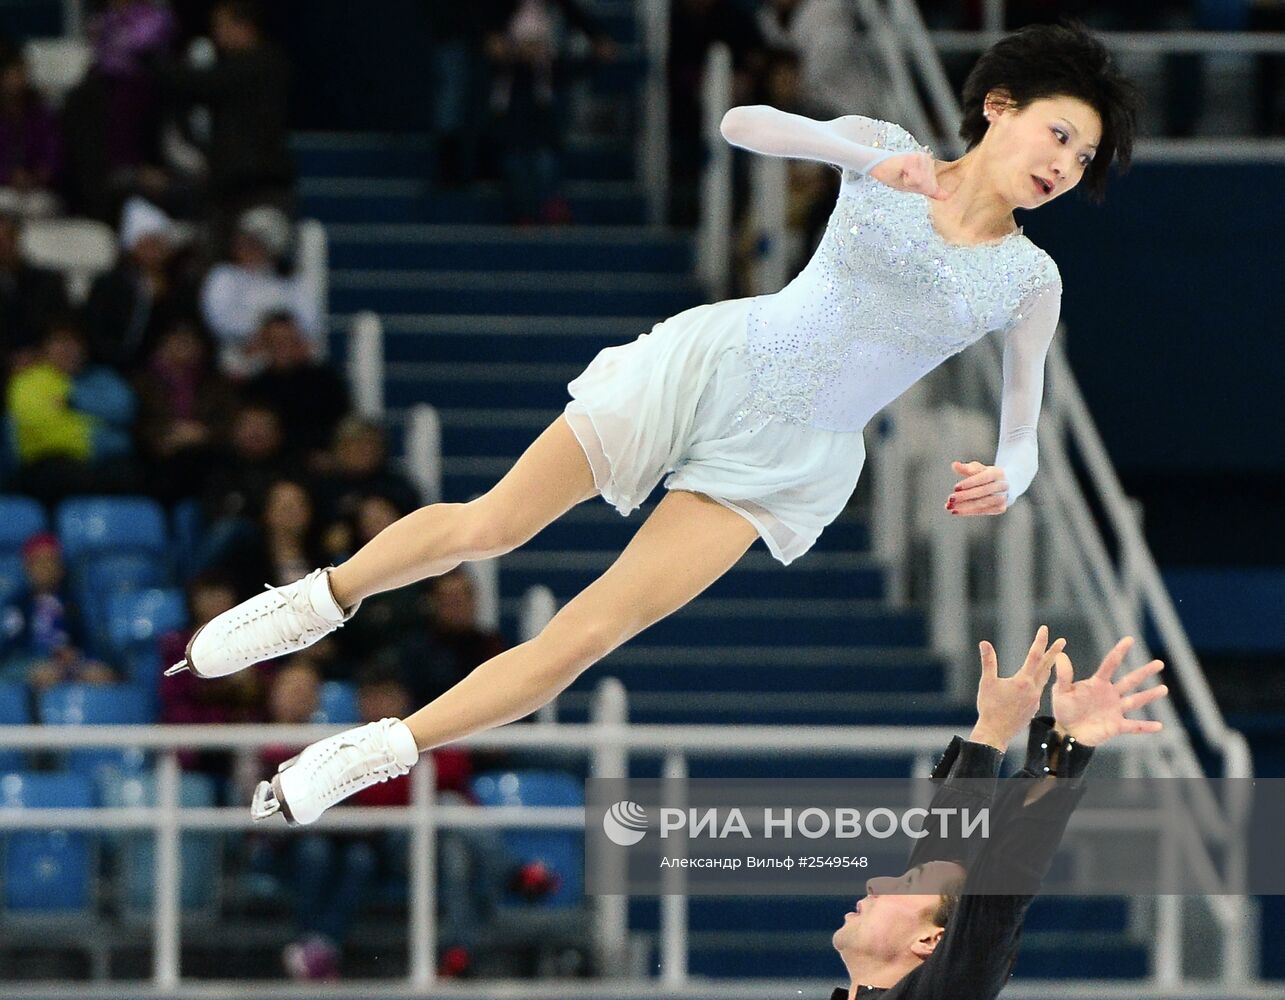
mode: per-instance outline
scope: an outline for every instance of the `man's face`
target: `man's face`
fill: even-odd
[[[843,925],[833,934],[832,943],[845,959],[863,963],[896,963],[913,958],[926,959],[936,944],[943,930],[932,919],[944,893],[958,890],[965,870],[955,863],[934,861],[909,870],[901,876],[874,878],[867,882],[867,894],[845,915]]]

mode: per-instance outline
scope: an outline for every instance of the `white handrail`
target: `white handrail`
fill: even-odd
[[[354,315],[349,331],[346,367],[349,385],[356,411],[370,420],[381,420],[384,415],[384,330],[379,316],[368,310]]]
[[[318,356],[323,359],[329,356],[329,263],[328,236],[324,225],[316,219],[303,219],[297,225],[296,238],[297,242],[296,269],[300,277],[310,286],[312,294],[317,300],[317,314],[321,320],[321,337],[318,345]]]
[[[406,472],[416,486],[424,503],[428,504],[440,502],[443,495],[443,470],[441,421],[437,410],[429,404],[417,404],[408,412],[405,439],[405,454]]]
[[[706,161],[701,180],[701,197],[698,236],[698,271],[708,294],[715,299],[727,298],[730,287],[732,234],[733,222],[732,150],[721,134],[721,122],[732,103],[732,56],[727,44],[718,43],[710,47],[704,74],[702,140],[707,146]]]
[[[668,216],[669,180],[668,62],[669,40],[670,0],[647,0],[636,5],[637,25],[647,67],[641,98],[642,138],[637,148],[637,176],[647,194],[649,218],[652,225],[665,225]]]
[[[1234,32],[1170,31],[1141,32],[1095,31],[1094,35],[1102,40],[1112,51],[1142,54],[1201,53],[1206,54],[1272,54],[1285,53],[1285,32]],[[938,29],[927,31],[928,36],[936,50],[943,53],[967,53],[983,51],[1004,37],[1007,32],[990,30],[975,31]]]

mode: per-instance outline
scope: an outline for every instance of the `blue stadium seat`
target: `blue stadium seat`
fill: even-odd
[[[194,563],[195,554],[205,529],[204,518],[199,501],[191,499],[178,502],[173,508],[171,520],[177,566],[181,577],[185,579],[193,575],[196,570]]]
[[[26,916],[36,913],[68,915],[89,913],[94,904],[96,842],[82,831],[55,831],[16,832],[7,837],[4,854],[3,907],[7,914],[19,913]],[[11,773],[0,775],[0,808],[89,808],[93,806],[93,790],[89,781],[81,775]]]
[[[320,707],[311,720],[316,723],[340,725],[356,724],[359,720],[355,686],[349,682],[339,681],[327,681],[321,685]]]
[[[540,861],[561,878],[559,888],[541,902],[548,907],[561,908],[580,905],[583,901],[583,833],[569,830],[533,830],[507,829],[502,835],[503,842],[519,862]],[[548,771],[522,770],[484,773],[473,778],[470,788],[475,799],[482,806],[515,806],[575,807],[585,805],[583,784],[571,774]]]
[[[21,556],[15,552],[0,552],[0,605],[2,605],[22,592],[26,586],[25,577]]]
[[[98,685],[64,684],[49,689],[40,697],[38,711],[40,722],[49,725],[141,725],[154,721],[155,714],[149,692],[135,685]],[[67,767],[76,773],[92,776],[109,767],[128,773],[137,772],[145,763],[145,753],[133,748],[122,750],[87,748],[67,751]]]
[[[48,530],[48,520],[43,507],[36,501],[25,496],[0,495],[0,550],[18,550],[30,536]]]
[[[161,635],[184,626],[187,621],[187,610],[183,591],[172,588],[150,588],[141,590],[129,590],[110,594],[106,600],[108,633],[113,649],[125,654],[141,645],[154,646]]]
[[[20,684],[2,684],[0,688],[0,725],[23,725],[31,722],[29,696],[26,687]],[[15,749],[0,749],[0,772],[21,770],[23,764],[23,752]]]
[[[163,558],[147,552],[93,553],[80,560],[73,574],[75,592],[94,650],[104,656],[111,651],[109,603],[114,596],[167,586],[171,582],[167,563]]]
[[[188,832],[180,835],[180,899],[183,910],[190,914],[197,911],[213,917],[218,905],[221,876],[221,843],[218,834]],[[153,905],[155,840],[152,834],[127,833],[114,838],[119,871],[118,896],[122,911],[131,917],[144,918],[150,914]],[[156,803],[156,782],[153,774],[124,775],[112,768],[101,771],[97,783],[102,806],[117,808],[144,808]],[[216,805],[215,780],[204,774],[185,773],[181,776],[179,796],[183,808],[206,808]]]
[[[57,533],[63,545],[66,558],[73,563],[90,553],[143,551],[165,556],[169,548],[164,512],[156,501],[141,497],[75,497],[62,502],[56,513]]]

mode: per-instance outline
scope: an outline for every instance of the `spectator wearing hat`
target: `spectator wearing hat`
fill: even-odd
[[[74,493],[94,493],[124,490],[136,485],[130,461],[136,402],[129,385],[110,368],[88,364],[85,334],[69,316],[52,323],[35,360],[16,372],[9,381],[6,410],[11,421],[19,464],[18,489],[51,502]]]
[[[231,261],[211,268],[201,288],[200,307],[205,323],[218,339],[221,356],[230,374],[247,375],[245,350],[267,314],[282,311],[290,313],[310,340],[310,352],[319,357],[324,327],[321,311],[321,292],[314,278],[302,270],[288,276],[282,273],[282,262],[291,244],[292,227],[284,212],[269,206],[257,206],[240,216],[231,248]]]
[[[23,257],[21,251],[22,220],[16,214],[0,212],[0,332],[0,375],[22,355],[37,348],[47,317],[63,312],[67,306],[65,289],[61,276],[55,272],[31,265]]]
[[[0,52],[0,186],[16,196],[22,213],[29,216],[51,215],[56,207],[56,200],[51,193],[59,176],[62,164],[62,140],[58,122],[49,108],[31,86],[25,59],[17,52]]]
[[[189,104],[208,107],[210,114],[210,140],[207,152],[213,228],[217,246],[222,249],[230,239],[233,223],[247,207],[265,203],[288,209],[293,202],[294,166],[288,146],[287,117],[290,69],[286,56],[265,36],[260,6],[247,0],[220,0],[213,5],[209,27],[219,57],[214,64],[203,68],[170,63],[162,71],[174,93]]]
[[[96,279],[91,289],[85,314],[92,359],[126,372],[135,372],[163,330],[196,313],[196,289],[180,253],[182,234],[167,214],[140,196],[127,200],[121,218],[120,239],[122,254],[114,268]]]
[[[0,677],[7,681],[28,682],[37,691],[63,682],[108,683],[115,680],[115,674],[102,663],[88,658],[82,652],[83,639],[78,611],[66,592],[66,573],[59,541],[53,533],[40,533],[29,538],[22,548],[24,578],[23,587],[0,608]]]

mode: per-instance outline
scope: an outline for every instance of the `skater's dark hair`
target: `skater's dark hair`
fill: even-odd
[[[1098,150],[1085,173],[1083,186],[1090,200],[1100,203],[1104,198],[1109,168],[1114,161],[1122,174],[1130,167],[1141,97],[1137,86],[1120,72],[1103,43],[1084,26],[1074,21],[1053,25],[1034,25],[1018,30],[1000,40],[980,57],[966,80],[962,93],[963,119],[959,133],[970,149],[980,143],[989,126],[983,114],[986,95],[999,90],[1019,111],[1040,98],[1073,97],[1095,108],[1102,121],[1103,130]]]

